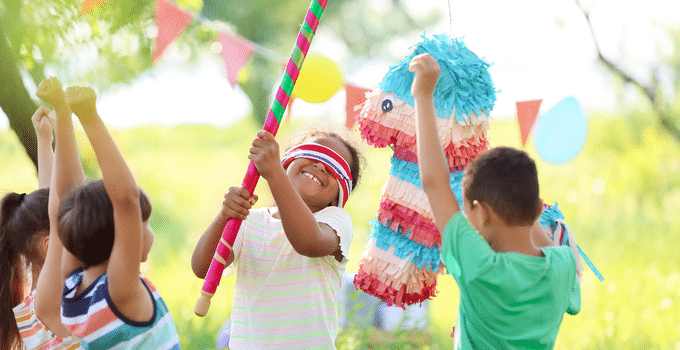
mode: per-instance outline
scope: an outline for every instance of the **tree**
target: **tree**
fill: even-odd
[[[0,0],[0,82],[0,106],[8,117],[10,126],[14,130],[32,161],[36,164],[36,141],[29,118],[37,107],[38,102],[29,92],[47,75],[58,77],[65,85],[79,84],[93,86],[104,92],[116,84],[130,82],[141,73],[151,68],[152,47],[156,36],[155,0],[109,0],[86,16],[78,15],[82,0]],[[210,21],[193,21],[175,43],[191,51],[191,59],[196,59],[199,52],[207,52],[209,44],[217,39],[215,20],[231,24],[239,35],[277,52],[288,54],[309,4],[309,0],[170,0],[197,15],[202,8],[202,17]],[[389,10],[372,8],[370,0],[329,0],[319,29],[333,32],[346,42],[351,54],[383,56],[381,48],[388,44],[385,38],[422,30],[426,25],[438,19],[436,11],[418,19],[411,16],[401,0],[388,1]],[[275,62],[260,55],[254,55],[248,63],[249,79],[239,83],[253,104],[253,114],[258,123],[264,120],[270,107],[270,93],[280,76],[282,62]]]
[[[680,128],[679,124],[678,111],[673,108],[673,103],[680,100],[680,67],[680,59],[677,53],[680,49],[679,29],[672,29],[668,30],[669,36],[673,41],[674,53],[669,56],[665,61],[666,68],[658,65],[654,65],[649,72],[650,82],[645,84],[640,80],[627,72],[604,55],[601,50],[591,20],[590,13],[576,0],[577,5],[585,18],[589,29],[592,35],[594,43],[598,56],[598,61],[602,63],[609,71],[621,79],[625,82],[634,86],[648,99],[660,125],[665,130],[680,144]],[[664,74],[671,79],[673,92],[669,94],[665,94],[662,88],[660,76],[662,75],[663,67],[669,74]],[[667,95],[670,95],[670,102]]]

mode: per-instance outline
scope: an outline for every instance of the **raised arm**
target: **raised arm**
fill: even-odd
[[[416,73],[411,90],[415,103],[416,117],[417,151],[421,183],[431,205],[436,225],[441,233],[453,215],[460,211],[459,205],[449,184],[450,173],[436,127],[436,116],[433,95],[440,71],[437,61],[430,54],[422,54],[413,58],[410,63],[409,70]]]
[[[262,130],[257,133],[258,138],[253,141],[253,146],[250,150],[249,158],[254,162],[263,178],[267,180],[274,199],[279,205],[277,206],[285,233],[290,243],[297,253],[310,257],[321,257],[329,255],[335,255],[336,259],[340,260],[340,239],[335,231],[326,224],[317,222],[310,207],[306,204],[298,193],[288,175],[281,165],[278,144],[271,133]],[[319,210],[327,205],[314,209]]]
[[[114,216],[115,238],[107,269],[109,281],[109,293],[115,305],[123,311],[126,307],[126,302],[132,300],[145,291],[139,277],[139,268],[143,253],[143,234],[142,217],[140,203],[140,191],[126,163],[96,110],[96,95],[91,88],[75,87],[69,87],[66,91],[66,97],[70,107],[79,119],[92,146],[102,173],[104,185],[112,203]]]
[[[237,187],[230,187],[228,192],[225,195],[221,210],[213,221],[200,238],[195,248],[191,261],[194,274],[200,278],[205,278],[211,262],[216,250],[224,228],[229,219],[234,218],[244,221],[249,214],[249,210],[258,200],[257,194],[251,197],[247,189],[241,185]],[[230,266],[234,259],[234,254],[230,254],[225,266]]]
[[[35,302],[35,313],[52,332],[61,337],[65,337],[70,335],[61,322],[60,308],[62,290],[66,274],[79,266],[79,262],[69,253],[64,249],[58,236],[57,226],[59,207],[63,199],[76,187],[84,181],[84,173],[78,152],[71,117],[71,112],[65,100],[64,92],[60,82],[55,78],[50,78],[42,81],[39,85],[36,95],[53,106],[56,116],[56,146],[50,188],[49,203],[48,207],[50,223],[50,238],[46,258],[37,283]]]
[[[56,120],[48,116],[52,113],[48,108],[40,106],[36,111],[31,118],[33,126],[36,132],[37,142],[38,170],[39,188],[46,188],[50,186],[52,170],[54,158],[54,153],[52,147],[53,138],[52,125]]]

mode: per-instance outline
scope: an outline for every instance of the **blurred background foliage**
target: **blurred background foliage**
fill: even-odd
[[[80,17],[81,0],[0,0],[0,82],[0,105],[29,155],[35,164],[35,137],[32,133],[31,126],[23,117],[37,108],[39,101],[28,91],[34,91],[41,80],[47,76],[56,76],[65,86],[83,84],[92,86],[101,93],[120,84],[129,83],[152,66],[152,49],[157,33],[154,0],[109,0],[88,14]],[[195,62],[201,52],[209,52],[209,45],[217,40],[217,28],[228,27],[238,34],[287,58],[309,5],[309,0],[176,0],[176,4],[193,14],[195,18],[175,42],[186,56],[188,62]],[[347,48],[353,56],[385,57],[385,47],[389,42],[382,38],[411,33],[439,20],[440,14],[436,11],[416,17],[409,14],[401,0],[391,0],[384,3],[390,8],[377,10],[369,0],[335,0],[329,2],[323,16],[324,25],[319,28],[317,34],[330,35],[347,44]],[[258,126],[262,124],[271,105],[270,93],[280,77],[281,63],[261,55],[254,55],[247,65],[249,78],[239,83],[253,105],[253,119]]]

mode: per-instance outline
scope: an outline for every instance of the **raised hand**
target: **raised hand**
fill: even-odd
[[[250,149],[248,158],[254,163],[258,171],[262,177],[268,180],[270,175],[276,173],[276,170],[283,170],[281,164],[278,143],[270,132],[263,130],[258,131],[257,136],[253,141]]]
[[[426,53],[415,56],[409,63],[409,71],[416,73],[412,84],[411,91],[413,98],[430,97],[433,95],[438,79],[440,71],[439,65],[436,59],[427,53]]]
[[[88,87],[73,86],[66,89],[66,100],[72,112],[83,122],[89,121],[97,115],[96,104],[96,100],[97,96],[92,88]]]
[[[51,140],[52,138],[52,126],[55,122],[53,112],[47,108],[40,106],[36,111],[31,118],[32,123],[38,137]]]
[[[36,96],[42,100],[50,104],[55,108],[61,107],[66,105],[65,94],[62,85],[59,80],[55,77],[51,77],[45,79],[41,81],[36,92]]]

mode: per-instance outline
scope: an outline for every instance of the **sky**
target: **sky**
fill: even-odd
[[[612,78],[597,63],[592,37],[574,0],[522,0],[518,1],[496,0],[477,1],[411,0],[406,4],[414,15],[423,14],[433,8],[440,8],[443,20],[408,37],[392,39],[388,48],[394,57],[404,57],[410,53],[408,48],[419,41],[421,32],[429,34],[447,33],[464,38],[465,44],[479,56],[493,63],[489,72],[500,92],[491,116],[498,119],[515,117],[515,101],[543,99],[539,115],[565,97],[576,96],[586,114],[603,110],[615,113],[618,106]],[[206,52],[196,65],[187,64],[185,55],[171,44],[158,65],[136,79],[133,83],[99,95],[98,109],[104,121],[112,127],[123,128],[152,124],[171,126],[184,123],[206,123],[218,126],[226,126],[248,115],[252,109],[248,99],[238,86],[232,88],[227,82],[222,60],[218,54]],[[680,2],[665,0],[648,0],[644,2],[629,0],[581,0],[582,5],[589,10],[603,53],[637,77],[644,78],[644,68],[654,61],[658,51],[666,52],[670,46],[658,33],[657,25],[680,26]],[[323,32],[323,20],[309,52],[325,55],[340,65],[345,81],[369,88],[377,86],[388,67],[396,62],[350,56],[348,51],[332,34]],[[294,102],[292,114],[295,118],[314,118],[325,116],[339,123],[344,122],[344,89],[325,103],[312,104],[299,100]],[[375,0],[371,2],[373,8],[389,12],[391,0]],[[0,130],[8,127],[7,119],[0,110]],[[286,58],[289,52],[280,52]]]

